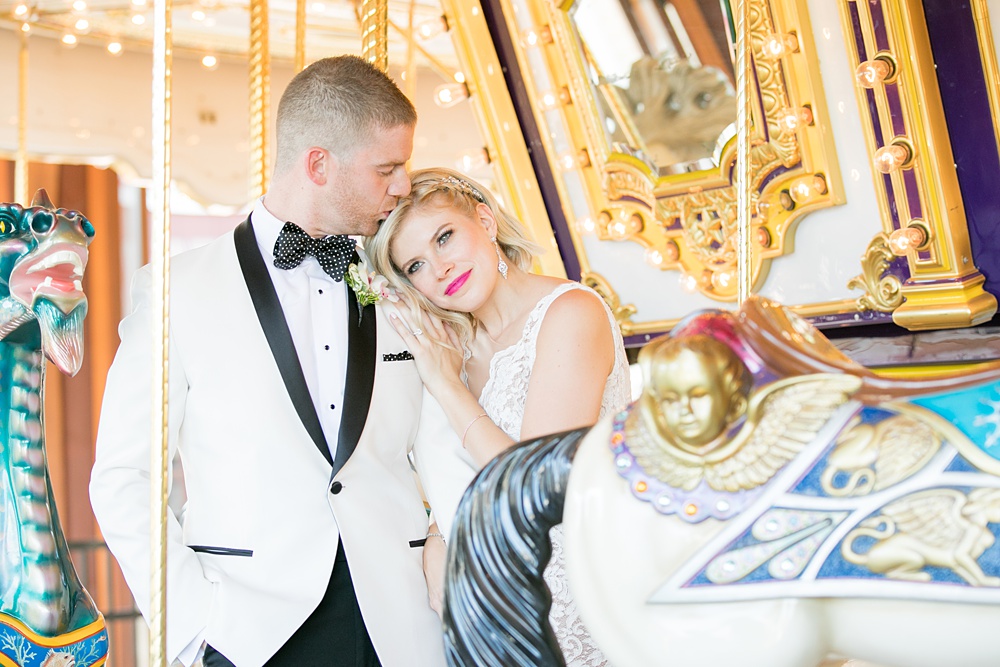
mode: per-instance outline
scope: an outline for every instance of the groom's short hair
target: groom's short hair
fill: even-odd
[[[280,100],[276,118],[276,148],[275,175],[284,172],[304,150],[317,145],[341,157],[347,157],[356,149],[372,139],[376,133],[401,126],[413,126],[418,118],[414,106],[390,78],[375,66],[356,56],[346,55],[319,59],[297,74],[288,85]]]

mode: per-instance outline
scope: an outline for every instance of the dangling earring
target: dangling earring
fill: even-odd
[[[508,266],[503,257],[495,236],[490,238],[494,244],[498,259],[498,270],[505,280],[507,279],[508,271]]]

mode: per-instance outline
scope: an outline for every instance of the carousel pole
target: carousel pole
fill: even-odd
[[[270,63],[268,29],[269,24],[267,0],[250,0],[250,140],[251,180],[251,199],[256,199],[266,192],[268,184],[268,140]],[[297,36],[296,45],[297,52],[299,44]]]
[[[305,41],[306,19],[306,0],[296,0],[296,16],[295,39],[294,67],[296,74],[305,68]]]
[[[153,300],[152,312],[161,314],[153,319],[153,356],[151,429],[151,554],[149,667],[166,667],[166,574],[168,475],[168,418],[169,337],[170,214],[171,151],[172,0],[158,0],[154,3],[152,145],[153,161],[151,256],[153,284],[152,294]]]
[[[18,142],[15,156],[14,191],[14,201],[24,206],[29,206],[28,191],[28,176],[27,143],[26,135],[27,127],[27,96],[28,74],[28,33],[22,29],[19,56],[18,111]]]
[[[387,47],[387,31],[388,25],[387,0],[363,0],[361,6],[361,22],[362,58],[374,65],[386,73],[388,64]]]
[[[753,61],[750,29],[750,0],[735,0],[736,28],[735,44],[736,56],[735,72],[737,95],[737,149],[735,183],[737,194],[737,300],[741,305],[751,296],[753,279],[751,223],[752,215],[750,191],[752,174],[750,157],[750,136],[752,125],[752,93],[755,89],[752,84]]]

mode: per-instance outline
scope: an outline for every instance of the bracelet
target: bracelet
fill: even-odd
[[[433,537],[440,537],[443,542],[445,541],[445,537],[442,533],[438,532],[433,532],[427,534],[425,539]]]
[[[463,448],[465,447],[465,441],[468,433],[471,428],[480,418],[489,416],[484,412],[475,417],[473,420],[471,420],[465,429],[462,436],[461,441]]]

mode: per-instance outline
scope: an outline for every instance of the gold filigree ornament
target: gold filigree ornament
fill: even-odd
[[[890,261],[896,257],[890,248],[888,235],[881,231],[872,238],[861,261],[862,273],[847,282],[848,289],[862,289],[866,292],[856,300],[857,308],[862,311],[874,310],[881,312],[892,312],[903,303],[902,283],[898,277],[888,272]]]
[[[591,272],[582,275],[580,281],[584,285],[590,287],[599,294],[609,307],[624,336],[632,335],[634,326],[631,320],[637,309],[633,304],[622,304],[618,295],[603,276],[597,273]]]
[[[914,581],[931,581],[932,575],[924,568],[933,567],[949,569],[973,586],[1000,586],[1000,577],[987,575],[977,559],[994,543],[995,537],[986,524],[1000,522],[1000,489],[988,488],[975,489],[967,494],[955,489],[939,488],[907,495],[884,507],[879,514],[864,520],[860,525],[849,533],[841,545],[841,552],[845,560],[892,579]],[[858,538],[871,538],[877,541],[863,553],[853,550]]]
[[[702,446],[692,448],[674,433],[664,431],[662,421],[652,414],[647,403],[632,411],[626,424],[626,435],[631,452],[646,473],[673,487],[689,491],[695,488],[703,478],[713,490],[732,492],[757,488],[767,482],[808,444],[813,441],[838,408],[847,402],[862,385],[857,376],[834,374],[811,374],[780,380],[766,385],[750,396],[743,424],[734,430],[731,424],[721,424],[722,435]],[[720,394],[715,400],[725,400]]]

